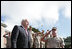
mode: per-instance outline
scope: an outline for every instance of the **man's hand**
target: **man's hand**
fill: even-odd
[[[44,35],[41,39],[41,41],[48,41],[43,39],[45,38],[45,37],[49,35],[51,31],[50,31]]]
[[[45,37],[49,35],[51,31],[51,30],[47,33],[46,33]]]

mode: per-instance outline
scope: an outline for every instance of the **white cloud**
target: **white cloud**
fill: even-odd
[[[59,3],[59,8],[62,8],[63,9],[62,13],[66,18],[71,19],[71,1],[64,1],[63,3],[62,1],[60,5]]]
[[[29,20],[30,24],[31,25],[36,28],[40,28],[42,23],[45,27],[46,28],[50,27],[48,26],[53,26],[58,20],[59,19],[58,16],[59,18],[58,8],[64,4],[64,2],[57,2],[53,1],[55,2],[51,1],[1,1],[1,15],[5,15],[11,18],[9,19],[8,19],[4,22],[8,25],[7,29],[11,31],[12,30],[14,25],[16,24],[20,25],[20,23],[22,19],[26,19],[27,18]]]
[[[66,7],[65,11],[65,15],[67,18],[71,18],[71,1],[69,1],[65,3],[65,7]]]

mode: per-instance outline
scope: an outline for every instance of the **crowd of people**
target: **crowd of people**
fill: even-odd
[[[64,41],[62,38],[58,37],[57,36],[57,28],[55,27],[54,26],[50,32],[48,29],[44,35],[44,30],[41,31],[43,32],[39,32],[35,33],[31,30],[33,29],[30,29],[31,37],[32,35],[31,40],[31,48],[64,48],[64,44],[65,46]],[[30,28],[31,28],[31,27],[30,26]]]
[[[31,26],[29,26],[29,30],[28,30],[28,25],[29,25],[29,23],[27,19],[22,20],[22,22],[21,22],[21,26],[15,25],[12,31],[11,35],[8,33],[8,37],[4,35],[5,38],[7,38],[9,40],[8,42],[10,43],[7,43],[7,48],[64,48],[65,44],[63,39],[57,36],[57,33],[59,33],[57,32],[57,28],[56,27],[53,27],[51,30],[47,30],[46,33],[44,33],[44,30],[42,30],[42,32],[34,32],[34,31],[32,31],[32,27]],[[8,37],[10,37],[9,39]],[[11,44],[10,44],[11,43]]]

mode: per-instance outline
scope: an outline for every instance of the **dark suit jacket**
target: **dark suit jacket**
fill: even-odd
[[[30,36],[29,31],[27,36],[25,29],[21,26],[19,26],[15,25],[12,32],[11,39],[11,47],[14,48],[30,48],[30,38],[31,40]]]

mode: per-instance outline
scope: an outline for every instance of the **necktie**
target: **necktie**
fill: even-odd
[[[27,29],[26,31],[27,36],[28,34]]]

